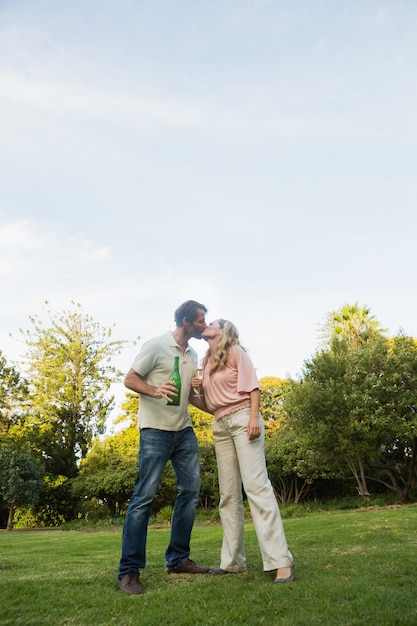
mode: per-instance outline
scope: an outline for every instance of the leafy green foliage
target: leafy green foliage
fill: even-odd
[[[15,527],[51,527],[58,526],[72,519],[77,515],[78,507],[78,502],[71,492],[69,478],[62,476],[51,476],[45,475],[37,504],[29,507],[19,507],[15,513]]]
[[[15,507],[21,505],[26,505],[35,504],[38,500],[40,491],[42,487],[43,469],[37,460],[28,452],[20,450],[15,450],[6,445],[0,445],[0,497],[9,508],[9,516],[7,528],[11,529],[13,525],[13,516]]]
[[[219,491],[217,471],[217,465],[215,455],[214,443],[207,438],[199,438],[198,442],[200,458],[201,486],[200,484],[200,506],[204,509],[210,509],[217,506],[219,501]]]
[[[369,497],[371,484],[373,492],[390,491],[403,501],[416,496],[417,430],[417,347],[414,339],[401,335],[388,339],[370,310],[355,303],[329,313],[324,332],[324,347],[306,362],[301,376],[296,381],[270,377],[261,378],[261,409],[266,429],[265,450],[269,474],[277,496],[282,504],[306,500],[317,494],[353,494],[353,484],[363,497]],[[121,375],[111,366],[112,357],[121,350],[125,342],[113,341],[111,329],[104,329],[82,313],[78,304],[58,315],[49,311],[49,323],[45,327],[36,316],[31,319],[32,329],[25,333],[28,348],[25,375],[29,374],[30,385],[0,352],[0,434],[13,450],[41,455],[47,470],[37,504],[20,505],[14,519],[18,525],[40,525],[59,524],[79,513],[101,515],[105,512],[117,517],[125,511],[136,478],[139,435],[137,428],[138,395],[127,391],[121,414],[114,423],[126,427],[122,432],[102,438],[104,423],[113,405],[109,386]],[[200,450],[201,480],[200,507],[206,511],[218,505],[218,480],[212,433],[213,416],[189,406]],[[173,469],[170,462],[165,469],[152,513],[174,504],[176,489]],[[8,517],[0,510],[2,521]]]
[[[359,494],[365,497],[369,496],[368,480],[378,480],[375,468],[380,468],[389,479],[384,484],[406,500],[415,478],[416,458],[416,442],[415,438],[417,397],[417,351],[415,341],[411,338],[399,336],[389,341],[381,335],[375,335],[373,339],[361,344],[333,339],[331,347],[316,354],[314,358],[305,364],[304,375],[300,381],[292,382],[286,404],[289,422],[304,440],[304,446],[314,450],[323,465],[339,477],[349,470],[356,482]]]
[[[205,412],[191,405],[188,407],[196,436],[199,442],[204,441],[208,442],[213,443],[212,426],[214,418],[211,414]]]
[[[15,423],[24,410],[25,401],[27,394],[27,384],[15,367],[11,365],[7,365],[7,360],[0,349],[0,433],[3,437],[8,432],[11,426]]]
[[[357,347],[365,344],[365,343],[386,332],[386,329],[381,328],[379,323],[375,316],[370,314],[370,308],[366,306],[360,307],[357,301],[354,305],[345,304],[339,310],[328,313],[326,323],[321,327],[323,345],[330,345],[335,339],[347,342]]]
[[[288,380],[275,377],[264,377],[259,380],[261,391],[260,410],[267,428],[280,425],[284,418],[283,406],[285,394],[288,387]]]
[[[101,440],[97,438],[93,441],[91,450],[81,463],[79,475],[72,482],[72,492],[80,498],[97,499],[105,503],[112,517],[119,514],[124,510],[131,495],[137,471],[137,461],[139,441],[139,430],[134,427],[130,427],[118,433]]]
[[[31,317],[32,329],[26,332],[28,370],[30,383],[31,411],[22,421],[21,426],[26,436],[45,454],[47,470],[56,475],[75,476],[77,472],[77,460],[84,457],[87,453],[93,437],[104,432],[105,422],[113,406],[113,398],[109,393],[110,386],[121,375],[111,363],[111,358],[120,352],[125,342],[111,339],[112,330],[104,328],[79,311],[80,305],[73,304],[73,309],[59,314],[48,311],[50,324],[47,328],[37,317]]]
[[[381,438],[378,460],[376,466],[379,471],[375,479],[399,495],[403,501],[407,500],[415,483],[417,463],[417,345],[414,339],[401,334],[389,341],[389,346],[384,373],[380,372],[380,382],[379,391],[383,404],[386,418],[384,432]]]
[[[138,423],[138,412],[139,402],[140,398],[139,395],[128,390],[125,394],[125,400],[121,407],[122,412],[113,422],[114,425],[125,424],[129,427],[137,427]]]
[[[318,460],[311,457],[308,450],[303,449],[301,442],[297,434],[287,424],[265,438],[265,452],[268,474],[277,497],[281,503],[295,502],[296,504],[303,500],[310,493],[314,480],[317,476]]]

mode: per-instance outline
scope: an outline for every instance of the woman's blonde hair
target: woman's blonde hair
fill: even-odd
[[[211,355],[212,367],[210,371],[210,375],[217,371],[223,370],[227,364],[231,348],[236,345],[240,345],[239,336],[236,326],[228,320],[220,319],[216,322],[218,322],[222,330],[219,341],[217,345],[215,353]],[[210,355],[210,349],[206,354],[204,361],[206,362]]]

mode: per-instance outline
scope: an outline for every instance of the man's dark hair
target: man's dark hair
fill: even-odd
[[[194,322],[198,316],[198,310],[202,310],[207,314],[207,309],[205,305],[193,300],[188,300],[182,304],[177,308],[175,312],[174,317],[177,327],[182,327],[184,318],[190,323]]]

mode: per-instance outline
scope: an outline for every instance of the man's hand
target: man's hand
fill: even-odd
[[[178,391],[176,386],[173,381],[166,381],[157,388],[155,388],[155,393],[154,398],[163,398],[167,401],[172,401],[172,399],[178,395]]]

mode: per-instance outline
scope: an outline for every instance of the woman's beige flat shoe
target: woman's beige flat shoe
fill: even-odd
[[[276,577],[274,581],[275,584],[280,584],[292,582],[294,578],[294,566],[293,566],[289,569],[291,569],[291,573],[288,577],[284,578],[280,578]]]

